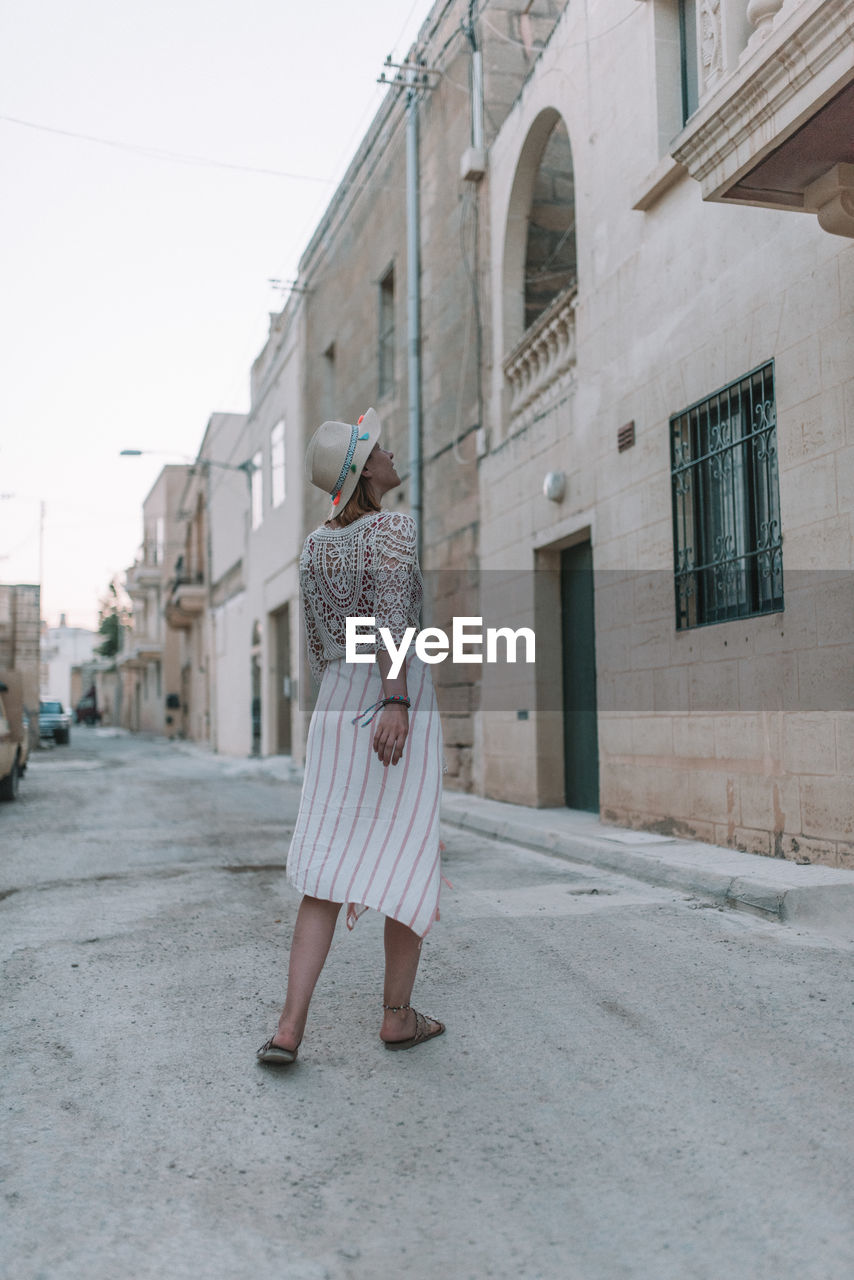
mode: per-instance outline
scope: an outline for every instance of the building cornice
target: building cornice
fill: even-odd
[[[781,11],[770,34],[763,41],[754,36],[734,73],[719,83],[671,145],[671,154],[701,184],[703,199],[724,200],[735,183],[795,131],[854,76],[854,11],[839,0],[804,0]],[[782,192],[774,207],[803,208],[803,202]]]

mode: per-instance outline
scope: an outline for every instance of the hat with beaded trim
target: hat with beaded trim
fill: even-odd
[[[305,474],[311,484],[328,493],[333,502],[331,518],[343,510],[353,493],[364,466],[381,433],[381,424],[375,410],[370,407],[359,419],[356,425],[337,421],[325,421],[315,432],[308,444],[305,459]]]

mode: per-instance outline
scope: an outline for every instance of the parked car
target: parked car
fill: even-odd
[[[32,734],[33,732],[31,718],[25,707],[22,711],[22,753],[19,773],[22,775],[26,772],[26,768],[29,760],[30,749],[33,741]]]
[[[39,732],[40,738],[52,738],[58,744],[68,745],[70,740],[71,715],[64,708],[60,701],[42,699],[39,705]]]
[[[25,726],[20,676],[14,672],[0,672],[0,801],[11,801],[17,799],[20,779],[26,768],[28,749],[27,730]]]

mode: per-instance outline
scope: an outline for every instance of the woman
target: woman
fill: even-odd
[[[380,510],[383,495],[400,484],[391,452],[379,446],[380,421],[371,408],[356,425],[326,421],[311,438],[306,455],[306,477],[333,498],[330,518],[306,539],[299,564],[310,665],[321,685],[308,736],[302,799],[287,864],[288,879],[303,893],[292,938],[286,999],[275,1034],[257,1051],[260,1062],[292,1064],[303,1036],[311,997],[328,953],[341,905],[346,901],[348,928],[369,906],[386,915],[382,1039],[389,1050],[409,1049],[444,1032],[443,1023],[412,1010],[410,1000],[423,938],[438,915],[440,872],[438,821],[442,771],[442,732],[429,667],[411,655],[393,679],[390,656],[379,638],[375,661],[345,662],[345,618],[372,618],[376,635],[385,626],[398,647],[407,626],[418,627],[422,595],[414,522],[408,515]]]

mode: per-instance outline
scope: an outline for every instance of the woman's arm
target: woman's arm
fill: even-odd
[[[373,740],[373,747],[384,766],[397,765],[401,757],[408,733],[409,725],[409,712],[407,707],[400,703],[393,703],[384,707],[377,719]],[[383,697],[407,697],[407,684],[405,663],[396,678],[392,679],[389,675],[392,660],[386,649],[380,649],[377,654],[377,661],[380,671],[383,689]]]
[[[374,609],[377,630],[383,627],[388,628],[397,646],[401,643],[409,617],[417,567],[415,525],[412,519],[399,513],[382,513],[375,536],[375,570],[376,592]],[[394,703],[383,708],[374,731],[373,747],[384,766],[397,764],[401,757],[409,730],[409,713],[405,705]],[[407,680],[405,663],[396,678],[390,678],[391,657],[381,641],[376,652],[383,686],[383,697],[407,697]]]

